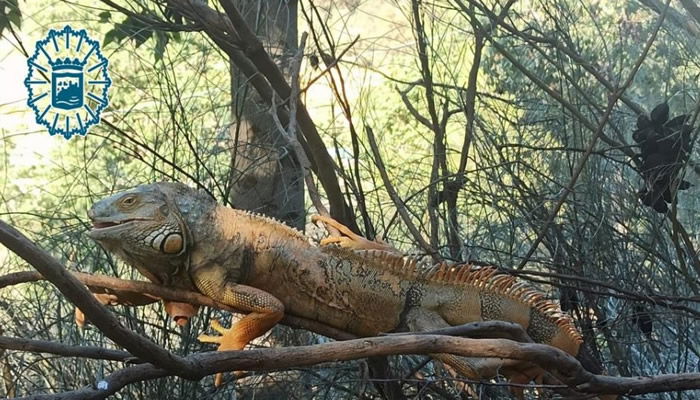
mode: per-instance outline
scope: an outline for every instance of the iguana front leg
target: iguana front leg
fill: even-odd
[[[212,328],[222,334],[221,336],[200,335],[198,339],[202,342],[219,344],[217,351],[240,350],[252,340],[262,335],[274,326],[284,315],[284,304],[270,293],[248,286],[229,281],[225,268],[217,264],[213,264],[198,269],[192,273],[193,282],[202,293],[215,300],[245,312],[250,313],[235,323],[228,329],[221,326],[216,320],[212,322]],[[222,373],[217,373],[215,380],[215,386],[221,385]]]

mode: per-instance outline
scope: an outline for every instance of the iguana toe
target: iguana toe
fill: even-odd
[[[203,334],[198,336],[198,341],[205,343],[214,343],[219,344],[217,351],[240,350],[244,348],[247,342],[244,337],[245,335],[240,333],[235,327],[230,328],[226,328],[221,325],[218,320],[213,320],[211,323],[211,327],[222,335],[209,335]]]
[[[324,224],[327,230],[334,229],[340,232],[341,236],[330,236],[320,240],[320,245],[325,246],[335,244],[341,247],[356,250],[378,250],[401,254],[398,250],[387,244],[377,240],[369,240],[351,231],[348,227],[329,217],[318,215],[314,215],[311,222],[320,222]]]
[[[219,333],[223,335],[224,335],[228,334],[231,330],[231,328],[226,328],[221,325],[218,319],[213,319],[210,326]]]
[[[205,343],[215,343],[219,345],[216,351],[221,351],[240,350],[244,348],[247,343],[247,341],[241,339],[241,334],[236,332],[235,328],[226,328],[221,325],[219,321],[215,319],[211,323],[210,327],[222,335],[212,335],[202,334],[198,336],[198,341]],[[214,385],[217,387],[221,385],[223,378],[223,373],[216,373]]]
[[[350,247],[351,240],[345,237],[332,236],[332,237],[323,238],[319,242],[321,246],[325,246],[333,244],[337,244],[341,246],[342,247]]]

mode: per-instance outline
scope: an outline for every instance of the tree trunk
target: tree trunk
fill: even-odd
[[[233,145],[230,202],[233,207],[252,211],[272,217],[299,229],[303,229],[305,221],[303,172],[280,127],[275,123],[269,108],[264,105],[255,91],[247,85],[245,77],[231,64],[231,87],[233,123],[229,131]],[[297,1],[273,0],[259,1],[236,1],[236,5],[251,27],[258,35],[273,58],[285,73],[289,72],[288,65],[297,48]]]

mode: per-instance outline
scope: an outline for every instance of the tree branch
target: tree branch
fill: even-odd
[[[691,0],[680,0],[680,2],[689,14],[694,18],[698,25],[700,25],[700,8],[696,2]],[[694,31],[693,29],[689,29],[693,34],[698,35],[699,31],[696,24]]]
[[[137,357],[162,367],[175,375],[190,377],[196,369],[196,365],[162,348],[151,341],[131,331],[122,325],[117,318],[98,302],[85,286],[63,267],[57,260],[33,243],[21,233],[3,221],[0,221],[0,242],[35,268],[62,292],[64,296],[81,309],[85,314],[105,335]]]
[[[521,360],[534,363],[562,378],[563,382],[574,386],[576,390],[591,393],[603,393],[636,394],[700,388],[700,373],[621,378],[593,375],[585,370],[576,359],[558,349],[547,345],[530,343],[522,328],[511,323],[496,321],[487,321],[420,334],[391,335],[384,337],[359,339],[309,346],[195,354],[181,359],[181,364],[198,368],[187,371],[161,368],[150,363],[126,368],[112,374],[99,384],[100,389],[89,387],[56,395],[36,395],[28,399],[102,399],[116,392],[126,385],[134,382],[176,375],[197,379],[218,372],[234,370],[270,371],[301,367],[329,361],[350,360],[369,357],[402,354],[450,353],[470,357],[492,357]],[[74,298],[79,306],[96,308],[90,302],[97,303],[78,280],[89,286],[139,292],[143,295],[229,309],[200,294],[162,287],[151,283],[78,273],[74,276],[63,268],[58,262],[32,244],[18,232],[0,221],[0,241],[31,263],[35,263],[40,271],[47,271],[53,283],[70,299]],[[129,359],[127,352],[89,347],[76,347],[40,341],[0,337],[0,347],[22,350],[38,351],[70,356],[77,356],[124,361]],[[129,331],[124,340],[119,336],[125,330],[111,314],[97,304],[98,313],[91,309],[86,313],[95,323],[108,336],[128,349],[134,347],[133,333]],[[0,287],[43,279],[35,272],[25,271],[0,277]],[[316,322],[288,316],[284,323],[318,332],[324,327]],[[504,335],[527,343],[519,343],[505,339],[470,339],[438,336],[433,333],[479,336]],[[149,348],[145,348],[143,360],[156,358]],[[350,334],[337,332],[326,336],[348,338]],[[137,345],[144,341],[151,346],[156,346],[137,335]],[[107,313],[109,325],[105,326],[103,313]]]
[[[598,124],[593,137],[590,142],[572,174],[569,184],[565,188],[565,190],[556,203],[542,226],[538,235],[528,251],[516,269],[523,269],[544,238],[550,226],[554,221],[569,194],[573,191],[574,185],[583,171],[588,159],[593,151],[596,144],[603,134],[604,129],[611,115],[615,105],[620,98],[631,84],[638,71],[644,62],[649,51],[656,38],[660,28],[663,24],[670,1],[666,1],[666,8],[660,17],[656,27],[647,41],[643,50],[628,76],[621,86],[617,89],[609,96],[608,105]]]
[[[330,205],[331,216],[357,232],[357,227],[349,208],[344,200],[335,171],[335,166],[319,133],[304,104],[298,99],[292,99],[297,102],[296,116],[298,124],[309,146],[310,151],[308,155],[315,165],[317,175],[326,192]],[[283,74],[267,52],[258,38],[246,23],[245,20],[231,0],[221,0],[220,2],[226,13],[234,30],[238,37],[244,54],[255,66],[260,73],[269,81],[272,88],[283,99],[291,99],[292,93],[292,89],[290,85],[285,79]]]
[[[159,300],[166,300],[216,308],[226,311],[238,313],[242,312],[225,304],[217,302],[209,297],[197,292],[171,288],[144,281],[127,280],[103,275],[95,275],[71,271],[75,278],[90,288],[91,292],[116,294],[118,304],[145,305]],[[354,339],[356,336],[321,323],[300,317],[286,314],[281,323],[294,328],[307,330],[338,340]],[[46,279],[37,271],[23,271],[0,276],[0,288],[21,283],[38,281]]]
[[[696,389],[700,388],[700,373],[662,375],[651,377],[610,377],[592,374],[584,370],[576,359],[560,350],[543,344],[519,343],[504,339],[469,339],[435,335],[406,335],[368,338],[306,346],[244,350],[240,351],[199,353],[188,356],[187,360],[200,366],[198,373],[199,378],[216,373],[235,370],[263,371],[287,370],[332,361],[345,361],[376,356],[407,354],[449,353],[467,357],[491,357],[521,360],[534,363],[563,377],[565,382],[582,392],[595,393],[637,394]],[[103,399],[131,383],[169,376],[167,371],[149,364],[142,364],[117,371],[98,383],[103,390],[91,386],[75,391],[49,395],[39,395],[22,398],[25,400],[54,399]]]
[[[374,157],[376,165],[380,173],[381,178],[390,197],[394,203],[400,216],[412,235],[414,239],[424,251],[432,257],[435,261],[439,261],[439,256],[435,249],[424,239],[420,232],[410,219],[404,203],[400,198],[390,180],[383,162],[371,127],[367,126],[365,127],[371,151]]]
[[[103,360],[122,361],[137,363],[143,362],[124,351],[92,346],[73,346],[47,341],[4,336],[0,336],[0,348],[10,350],[55,354],[68,357],[79,357]]]

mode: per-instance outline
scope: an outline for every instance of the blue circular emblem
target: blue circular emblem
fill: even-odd
[[[107,92],[112,82],[107,71],[108,60],[101,54],[99,42],[90,38],[84,30],[74,30],[68,25],[61,30],[50,30],[46,38],[37,42],[34,53],[28,60],[28,74],[24,82],[28,92],[28,106],[34,111],[37,123],[46,127],[51,135],[59,134],[69,139],[76,134],[84,136],[90,127],[100,122],[100,114],[108,104]]]

